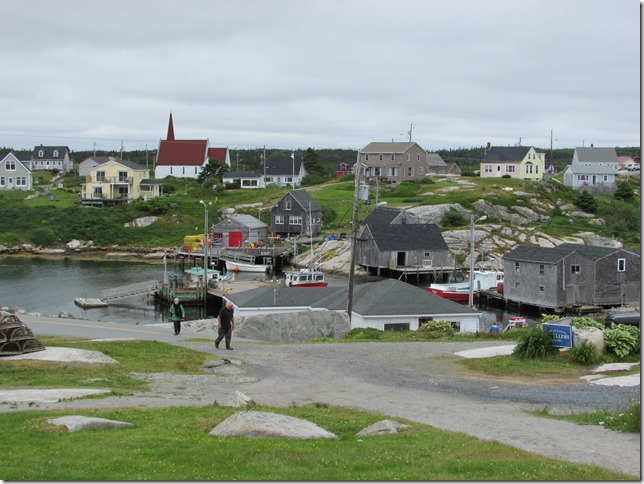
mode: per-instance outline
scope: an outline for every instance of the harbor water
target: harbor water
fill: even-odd
[[[168,307],[146,294],[116,299],[106,307],[82,308],[74,303],[75,298],[101,298],[102,291],[152,280],[163,280],[164,269],[171,273],[178,269],[170,258],[166,266],[160,263],[88,260],[74,257],[0,256],[0,307],[21,308],[31,313],[38,313],[44,316],[58,316],[62,311],[79,318],[127,324],[149,324],[169,321]],[[514,314],[501,309],[482,309],[481,330],[486,332],[493,322],[506,323]],[[209,314],[208,310],[200,306],[185,306],[188,320],[214,318],[216,314]],[[267,274],[238,273],[235,277],[254,279],[271,277]],[[346,278],[327,276],[328,285],[346,284]],[[537,324],[538,320],[525,316],[529,325]],[[426,285],[422,282],[413,284],[425,289]]]

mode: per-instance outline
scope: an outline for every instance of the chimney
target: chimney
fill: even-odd
[[[492,143],[488,142],[487,141],[486,152],[489,152],[491,149],[491,144]]]
[[[594,146],[593,142],[592,144],[591,142],[590,147],[593,148]]]

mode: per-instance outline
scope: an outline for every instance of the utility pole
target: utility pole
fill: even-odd
[[[351,251],[351,259],[349,271],[348,303],[347,310],[349,322],[351,322],[352,314],[353,298],[354,276],[355,272],[354,268],[357,248],[357,227],[358,217],[359,201],[360,167],[360,153],[358,153],[355,168],[355,184],[353,213],[352,224]]]

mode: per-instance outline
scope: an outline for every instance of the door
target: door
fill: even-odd
[[[397,267],[402,267],[406,266],[406,252],[397,252],[397,260],[396,258]]]
[[[229,232],[229,247],[241,247],[243,239],[242,232],[231,232],[233,231]]]

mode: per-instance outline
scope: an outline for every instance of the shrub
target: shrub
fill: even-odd
[[[556,315],[541,314],[541,323],[546,323],[558,320],[559,319],[561,319],[560,316]]]
[[[638,327],[627,325],[620,325],[612,323],[610,329],[604,329],[604,338],[608,352],[623,358],[631,354],[635,354],[639,353],[640,347],[640,331]]]
[[[549,331],[543,331],[539,328],[533,328],[526,331],[521,336],[518,343],[513,352],[513,355],[522,360],[529,359],[542,359],[548,356],[554,355],[559,352],[558,348],[553,345],[553,334]]]
[[[443,216],[441,221],[441,225],[445,227],[459,227],[467,224],[468,222],[467,218],[459,211],[451,207]]]
[[[384,336],[384,332],[380,330],[372,328],[354,328],[346,334],[343,338],[346,339],[356,339],[379,340]]]
[[[578,328],[589,327],[594,327],[599,329],[604,330],[605,324],[599,322],[592,318],[585,316],[580,317],[575,317],[571,318],[571,326],[574,326]]]
[[[575,346],[571,349],[570,356],[572,360],[576,363],[587,366],[593,365],[598,363],[601,361],[601,357],[598,353],[595,347],[591,344],[587,342],[583,342],[582,344]]]
[[[439,337],[446,336],[450,336],[454,334],[454,329],[449,321],[436,320],[434,321],[430,321],[422,325],[418,330],[420,332],[425,336],[434,336]]]

